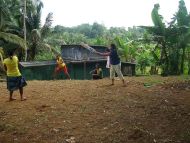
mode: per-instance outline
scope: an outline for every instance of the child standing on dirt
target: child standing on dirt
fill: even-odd
[[[59,72],[63,71],[67,77],[67,78],[71,80],[70,75],[69,75],[67,67],[65,63],[60,55],[57,55],[56,58],[56,67],[55,68],[53,77],[55,78],[55,77]]]
[[[26,99],[23,95],[23,87],[27,85],[26,81],[25,80],[22,76],[19,70],[18,66],[19,62],[17,56],[16,57],[12,51],[11,50],[8,54],[9,57],[4,60],[3,62],[5,71],[6,71],[7,79],[7,89],[9,90],[10,94],[9,101],[17,100],[15,99],[17,98],[13,98],[13,91],[17,90],[18,89],[19,89],[21,100],[22,101],[26,100]]]

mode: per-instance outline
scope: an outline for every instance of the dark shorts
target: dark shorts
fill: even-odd
[[[26,81],[25,81],[24,77],[20,76],[16,77],[13,77],[7,76],[7,88],[9,91],[13,91],[23,87],[27,85]]]
[[[94,74],[92,75],[94,80],[98,79],[102,79],[102,77],[100,75]]]

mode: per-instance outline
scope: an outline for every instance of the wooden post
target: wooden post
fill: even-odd
[[[86,79],[86,61],[84,61],[84,79]]]
[[[76,79],[75,71],[74,70],[74,66],[72,62],[70,62],[71,66],[71,70],[73,78],[74,79]]]

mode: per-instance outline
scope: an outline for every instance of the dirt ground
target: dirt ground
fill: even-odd
[[[125,77],[129,82],[127,87],[122,87],[121,81],[117,80],[114,86],[110,86],[110,80],[106,79],[94,81],[86,80],[73,80],[37,81],[28,81],[28,86],[24,88],[25,94],[27,97],[27,101],[20,101],[18,90],[14,94],[17,100],[8,103],[8,92],[6,89],[6,82],[0,82],[0,143],[190,143],[190,77],[170,77],[148,76],[146,77]]]

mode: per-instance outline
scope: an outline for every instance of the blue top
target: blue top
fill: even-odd
[[[116,65],[120,63],[120,59],[117,53],[116,49],[112,49],[111,47],[110,52],[110,56],[109,54],[110,58],[110,64],[112,65]]]

